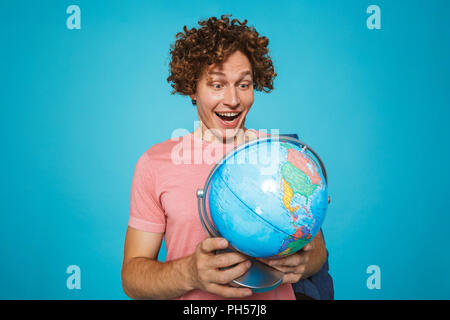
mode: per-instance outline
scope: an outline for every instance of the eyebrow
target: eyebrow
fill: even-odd
[[[209,75],[213,75],[226,76],[224,73],[217,71],[212,71],[208,72]],[[240,73],[241,78],[242,78],[247,75],[252,75],[252,72],[249,70],[247,70]]]

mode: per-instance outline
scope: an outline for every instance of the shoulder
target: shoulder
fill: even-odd
[[[164,169],[165,170],[173,165],[177,164],[179,149],[186,145],[190,146],[190,143],[186,143],[191,138],[191,134],[187,134],[187,135],[175,138],[171,138],[164,141],[155,144],[146,150],[139,158],[137,162],[137,167],[144,170],[149,172],[151,171],[153,175],[157,174],[160,170]]]
[[[173,169],[171,157],[171,151],[178,142],[180,141],[176,139],[168,139],[168,140],[154,144],[138,157],[135,167],[133,177],[135,184],[139,183],[144,184],[148,187],[151,186],[155,188],[160,181],[164,180],[162,175],[169,173]]]
[[[171,138],[159,143],[155,144],[145,151],[141,158],[143,157],[146,158],[146,161],[158,161],[170,159],[172,153],[175,147],[176,148],[181,142],[182,144],[184,139],[188,139],[188,135],[181,137],[175,138]]]

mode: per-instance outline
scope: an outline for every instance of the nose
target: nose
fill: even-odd
[[[232,86],[229,86],[225,91],[224,95],[223,104],[224,104],[230,107],[235,107],[239,106],[240,102],[240,99],[239,94],[236,87]]]

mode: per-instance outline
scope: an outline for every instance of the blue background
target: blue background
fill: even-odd
[[[448,188],[450,155],[448,149],[450,105],[450,30],[448,22],[449,1],[249,1],[16,1],[0,0],[1,133],[2,137],[0,250],[2,254],[0,299],[127,299],[122,290],[120,276],[124,238],[128,220],[131,179],[137,159],[152,145],[168,139],[177,127],[193,131],[197,113],[187,97],[170,94],[172,88],[167,82],[170,45],[184,25],[195,27],[197,20],[228,13],[246,20],[270,40],[270,53],[278,76],[272,94],[257,93],[253,107],[247,118],[247,128],[276,128],[285,133],[296,133],[317,151],[326,164],[332,201],[324,226],[336,299],[450,299],[450,281]],[[77,264],[81,269],[81,290],[67,290],[66,267]],[[81,30],[68,30],[66,8],[72,4],[81,7]],[[366,8],[372,4],[381,7],[381,30],[368,30]],[[375,264],[381,268],[381,289],[368,290],[366,268]]]

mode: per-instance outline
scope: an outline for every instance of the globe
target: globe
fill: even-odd
[[[280,258],[297,252],[313,239],[322,226],[328,206],[328,195],[325,169],[320,159],[314,151],[297,139],[277,137],[277,138],[261,138],[245,144],[228,153],[212,170],[205,186],[206,195],[204,204],[213,228],[218,235],[227,239],[231,247],[238,251],[255,258]]]

